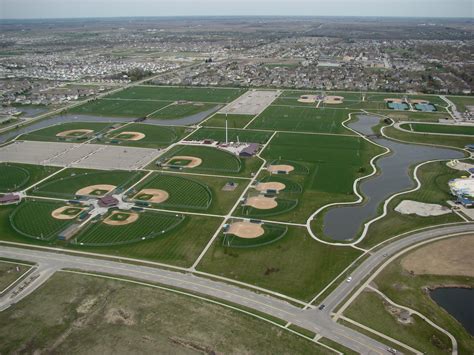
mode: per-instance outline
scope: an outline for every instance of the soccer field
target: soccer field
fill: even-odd
[[[171,119],[176,119],[186,117],[210,110],[216,106],[215,104],[205,103],[175,103],[165,107],[157,111],[148,117],[155,119],[164,119],[162,120]]]
[[[10,163],[0,163],[0,192],[12,192],[27,188],[29,186],[53,173],[59,169],[55,167]]]
[[[161,101],[139,100],[122,100],[98,99],[76,107],[69,111],[70,113],[83,114],[91,114],[103,116],[140,118],[146,116],[157,110],[162,108],[171,103],[171,101]]]
[[[238,115],[232,114],[228,115],[222,114],[216,114],[201,124],[204,126],[219,127],[225,127],[225,122],[227,119],[228,128],[242,128],[250,122],[255,116],[249,115]]]
[[[411,131],[425,133],[455,134],[470,135],[474,135],[474,126],[445,125],[433,124],[411,123],[407,123],[399,126],[402,128]]]
[[[228,129],[228,138],[229,142],[238,142],[236,141],[251,143],[258,143],[262,144],[266,143],[271,136],[273,132],[246,130],[232,129]],[[204,140],[208,139],[221,142],[225,142],[226,133],[225,129],[213,128],[201,128],[191,135],[187,140]]]

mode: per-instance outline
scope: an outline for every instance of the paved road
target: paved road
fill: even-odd
[[[5,246],[0,249],[0,257],[35,262],[39,265],[39,271],[44,270],[44,275],[40,276],[41,281],[50,276],[54,270],[58,270],[66,268],[92,272],[99,272],[133,278],[196,292],[237,304],[277,317],[314,332],[339,343],[362,354],[388,354],[386,346],[358,332],[334,322],[331,318],[330,314],[343,299],[356,288],[363,278],[376,269],[386,258],[384,254],[393,255],[409,246],[419,242],[450,234],[474,231],[474,224],[470,223],[416,233],[404,239],[396,241],[374,253],[360,265],[352,275],[353,279],[351,283],[342,282],[324,301],[327,306],[324,312],[314,308],[304,310],[277,298],[267,295],[261,294],[229,284],[197,276],[190,273],[183,273],[144,266],[127,264],[118,262],[37,250],[17,248]]]

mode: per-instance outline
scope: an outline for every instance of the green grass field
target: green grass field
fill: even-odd
[[[239,142],[258,143],[262,144],[266,143],[271,136],[272,132],[259,131],[236,129],[228,129],[228,138],[229,142],[234,142],[241,141]],[[221,142],[225,142],[226,134],[225,129],[213,128],[207,128],[205,127],[198,130],[189,137],[188,140],[202,140],[209,139]]]
[[[353,134],[352,132],[343,127],[341,123],[348,119],[348,115],[351,111],[336,109],[323,109],[296,107],[279,106],[271,105],[250,124],[248,128],[289,131],[327,133],[338,134]]]
[[[148,86],[138,86],[126,89],[107,97],[114,98],[140,100],[154,100],[177,101],[181,100],[203,102],[208,102],[223,103],[230,102],[243,94],[247,89],[228,88],[207,88],[185,87],[170,87]]]
[[[39,201],[28,200],[23,202],[11,213],[9,218],[11,226],[19,233],[24,236],[31,238],[48,241],[54,240],[61,231],[71,224],[71,220],[61,220],[53,218],[51,214],[54,210],[65,205],[63,202]]]
[[[260,247],[271,244],[276,242],[285,236],[289,229],[285,226],[276,224],[265,224],[261,225],[265,232],[262,236],[255,238],[241,238],[232,234],[224,234],[220,235],[219,239],[221,243],[224,248],[255,248]]]
[[[150,148],[165,147],[180,140],[187,133],[189,133],[187,129],[183,127],[167,126],[134,123],[113,131],[107,134],[106,136],[96,140],[96,143],[103,144],[110,144],[132,146]],[[123,132],[137,132],[145,134],[144,138],[136,141],[117,138]]]
[[[91,185],[106,184],[117,186],[117,191],[125,189],[136,181],[145,174],[144,172],[112,171],[104,171],[72,168],[67,169],[42,183],[32,189],[31,193],[38,196],[55,197],[69,199],[73,198],[78,190]]]
[[[202,159],[202,164],[194,168],[182,168],[191,172],[198,172],[200,171],[222,173],[239,173],[242,169],[242,163],[240,159],[232,154],[215,148],[200,146],[194,146],[180,145],[174,147],[159,158],[164,163],[171,158],[175,156],[190,156]],[[152,165],[156,167],[155,163]]]
[[[470,135],[474,135],[474,127],[472,126],[447,125],[428,124],[414,123],[406,124],[402,124],[400,127],[407,130],[416,132],[429,133],[455,134]]]
[[[276,291],[303,300],[309,300],[313,297],[330,281],[335,277],[354,259],[361,253],[351,248],[328,246],[317,242],[307,235],[304,228],[289,227],[288,233],[282,238],[275,242],[268,245],[252,248],[223,248],[221,240],[216,240],[198,266],[199,270],[226,277]]]
[[[417,112],[403,111],[387,110],[383,111],[371,110],[371,112],[382,115],[382,116],[390,118],[397,122],[400,121],[407,121],[430,122],[437,122],[442,121],[449,118],[450,120],[450,116],[447,111],[431,112]]]
[[[162,120],[171,119],[176,119],[185,117],[197,114],[209,110],[217,106],[215,104],[203,103],[187,103],[185,104],[174,104],[163,108],[149,116],[150,118],[157,119],[164,119]]]
[[[26,164],[10,163],[0,163],[0,192],[11,192],[26,188],[31,185],[47,177],[59,169],[56,167],[42,166]]]
[[[89,115],[93,115],[119,117],[125,117],[138,118],[147,116],[157,110],[162,108],[171,103],[171,101],[161,101],[139,100],[122,100],[98,99],[73,108],[68,112],[71,113]]]
[[[166,191],[169,195],[168,199],[158,204],[160,208],[180,209],[191,210],[207,210],[210,206],[212,202],[213,196],[208,186],[197,181],[191,177],[174,175],[154,174],[152,176],[134,188],[134,192],[128,196],[137,200],[140,200],[140,196],[135,196],[141,189],[158,189]]]
[[[26,265],[7,262],[0,261],[0,292],[4,290],[11,284],[23,275],[30,267]]]
[[[90,138],[95,134],[103,133],[109,129],[113,125],[110,123],[84,122],[72,122],[68,123],[64,123],[48,127],[22,135],[19,139],[23,140],[38,141],[63,141],[67,140],[74,141],[84,141]],[[95,131],[89,134],[82,134],[78,136],[63,137],[59,137],[56,135],[64,131],[75,130],[79,129],[85,129],[92,130]]]
[[[448,96],[448,99],[454,103],[459,112],[464,112],[468,110],[467,106],[474,106],[474,96]]]
[[[168,214],[157,212],[146,211],[139,213],[138,221],[123,225],[110,225],[106,224],[101,221],[93,222],[89,222],[86,226],[72,242],[80,245],[105,247],[139,242],[150,239],[159,238],[174,229],[179,228],[180,223],[186,218],[181,215]]]
[[[249,115],[236,115],[232,114],[228,115],[222,114],[215,114],[210,118],[206,121],[202,123],[203,126],[220,127],[225,127],[225,120],[227,119],[228,124],[228,128],[242,128],[250,122],[255,116]]]

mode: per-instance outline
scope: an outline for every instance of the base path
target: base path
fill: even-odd
[[[264,234],[264,229],[260,224],[247,222],[236,222],[231,224],[229,229],[228,229],[227,233],[232,234],[238,237],[247,239],[251,239],[259,237]]]
[[[114,185],[103,184],[99,184],[97,185],[92,185],[82,188],[75,193],[75,195],[93,196],[97,196],[99,197],[104,195],[115,190],[116,186]],[[103,194],[98,195],[94,195],[91,193],[98,190],[105,191]]]
[[[74,130],[69,130],[57,133],[56,136],[59,137],[81,137],[92,133],[95,131],[88,129],[76,129]]]
[[[159,203],[166,201],[169,197],[169,193],[166,191],[158,189],[142,189],[132,198],[148,202]],[[151,197],[147,199],[140,199],[139,197],[144,195],[152,196]]]
[[[255,187],[256,190],[264,192],[269,190],[278,191],[284,190],[286,186],[285,185],[285,184],[278,182],[268,182],[264,183],[258,183]]]
[[[145,138],[145,134],[141,133],[142,132],[125,131],[119,133],[112,138],[117,139],[131,141],[137,141],[142,139]]]
[[[51,214],[51,216],[56,219],[63,220],[70,220],[76,218],[79,214],[85,210],[85,208],[78,207],[74,206],[64,206],[54,210]],[[73,214],[68,214],[63,212],[65,212],[72,209],[77,210],[77,212]]]
[[[173,165],[173,161],[181,160],[190,161],[187,165],[183,165],[183,167],[189,168],[193,168],[198,166],[202,164],[202,159],[197,157],[189,156],[173,156],[173,157],[169,159],[166,163],[166,165]]]
[[[245,203],[246,206],[250,206],[257,209],[264,209],[262,210],[270,209],[274,208],[278,206],[278,203],[274,197],[271,198],[263,196],[256,196],[252,197],[248,197]]]
[[[274,173],[284,172],[288,174],[289,173],[294,170],[294,167],[290,165],[270,165],[269,167],[268,165],[267,171]]]
[[[113,211],[110,216],[109,216],[102,222],[108,225],[115,226],[120,226],[129,224],[133,223],[137,221],[139,217],[138,213],[133,212]],[[120,215],[125,216],[127,217],[123,219],[114,219],[116,215]]]

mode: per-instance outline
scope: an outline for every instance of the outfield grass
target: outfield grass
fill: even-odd
[[[229,142],[235,142],[239,141],[241,142],[256,143],[265,144],[270,138],[273,132],[258,131],[238,129],[228,129],[228,138]],[[208,139],[217,141],[221,142],[225,142],[226,136],[226,130],[217,128],[201,128],[191,135],[187,140],[204,140]]]
[[[85,169],[71,168],[63,171],[33,188],[31,191],[32,195],[51,197],[56,197],[68,199],[74,198],[77,191],[87,186],[101,184],[108,184],[117,186],[116,190],[124,190],[142,177],[146,173],[139,171],[132,172],[124,171],[104,171]]]
[[[184,216],[157,212],[145,211],[139,213],[138,221],[124,225],[109,225],[104,223],[100,220],[95,222],[89,222],[86,226],[74,240],[73,243],[86,246],[95,246],[106,247],[134,243],[161,237],[173,230],[178,228],[185,218]]]
[[[215,104],[203,103],[187,103],[185,104],[174,104],[163,108],[150,115],[149,118],[166,120],[167,119],[176,119],[185,117],[197,114],[201,112],[207,111],[215,107]]]
[[[54,240],[60,232],[73,222],[70,220],[61,220],[53,218],[51,214],[54,210],[65,205],[63,202],[41,201],[28,200],[24,201],[13,210],[9,217],[9,221],[12,228],[18,233],[26,237],[36,239],[48,241]]]
[[[426,354],[444,354],[451,349],[451,343],[449,337],[427,323],[416,315],[412,315],[413,322],[410,324],[403,324],[397,321],[396,316],[392,315],[386,307],[384,300],[378,295],[372,292],[362,292],[344,313],[345,316],[404,343]]]
[[[0,259],[0,292],[4,290],[25,273],[31,267],[21,264],[17,264],[8,262],[8,263],[4,262]]]
[[[64,123],[47,127],[27,134],[21,135],[19,139],[23,140],[38,141],[52,141],[52,142],[69,140],[74,141],[84,141],[90,138],[95,134],[103,133],[111,127],[112,123],[84,122],[71,122],[69,123]],[[59,133],[70,130],[76,130],[78,129],[86,129],[93,130],[94,132],[76,137],[57,137],[56,135]]]
[[[354,133],[342,126],[342,122],[348,119],[348,115],[351,111],[340,109],[321,109],[297,107],[279,106],[271,105],[250,124],[249,128],[275,130],[309,132],[341,134],[352,134]]]
[[[160,109],[171,103],[171,101],[161,101],[139,100],[121,100],[99,99],[97,100],[91,101],[83,105],[77,106],[69,110],[68,113],[82,114],[87,115],[94,114],[92,115],[119,117],[126,117],[137,118],[144,117],[159,109]]]
[[[455,134],[470,135],[474,135],[474,126],[445,125],[431,124],[413,123],[401,124],[400,127],[407,130],[416,132],[429,133]]]
[[[214,353],[267,354],[281,353],[282,348],[289,354],[330,354],[331,352],[314,343],[252,316],[202,300],[160,289],[119,281],[90,276],[59,272],[52,276],[43,286],[26,298],[3,312],[0,321],[0,352],[7,354],[23,352],[40,353],[47,349],[59,353],[101,353],[105,352],[131,354],[159,353],[174,354]]]
[[[389,238],[415,229],[447,223],[458,222],[463,221],[460,217],[453,213],[434,217],[423,217],[415,215],[404,215],[399,213],[394,210],[402,200],[412,200],[427,203],[440,204],[449,207],[446,201],[453,199],[448,186],[448,181],[466,174],[461,171],[455,170],[446,166],[446,162],[432,162],[421,167],[418,171],[418,175],[422,184],[421,188],[416,191],[396,197],[389,203],[386,216],[372,224],[368,230],[367,236],[362,242],[361,247],[371,247]]]
[[[228,126],[230,128],[242,128],[248,124],[254,117],[253,115],[239,115],[231,114],[227,115],[223,114],[215,114],[210,118],[206,121],[202,123],[203,126],[220,127],[225,127],[225,122],[227,118]]]
[[[157,100],[176,101],[181,100],[203,102],[208,102],[223,103],[230,102],[243,94],[247,89],[229,88],[207,88],[185,87],[170,87],[148,86],[136,86],[113,94],[107,97],[112,98],[129,99],[138,100],[142,99],[147,100]]]
[[[102,138],[97,140],[96,143],[103,144],[115,144],[138,147],[151,148],[165,147],[180,140],[182,138],[188,133],[188,129],[183,127],[142,124],[135,123],[133,124],[127,125],[122,128],[112,131]],[[145,138],[136,141],[114,138],[123,132],[139,132],[145,134]]]
[[[408,121],[431,122],[439,122],[451,118],[447,111],[433,112],[419,112],[403,111],[387,110],[383,111],[371,110],[371,112],[385,116],[390,118],[397,122],[400,121]]]
[[[415,309],[426,316],[432,321],[452,334],[457,340],[459,354],[469,354],[474,348],[474,339],[459,322],[435,302],[430,298],[429,294],[425,291],[427,287],[443,285],[465,285],[469,287],[474,287],[474,279],[469,277],[451,276],[419,275],[412,275],[403,268],[400,263],[401,259],[397,259],[381,272],[374,281],[380,291],[381,291],[396,303]],[[455,243],[456,239],[451,239]]]
[[[21,189],[25,189],[35,183],[45,178],[60,169],[55,167],[32,165],[28,164],[6,163],[0,163],[0,192],[10,192],[17,191]]]
[[[459,112],[464,112],[468,110],[467,106],[474,106],[474,96],[448,96],[448,99],[454,103]]]
[[[252,248],[224,248],[220,240],[215,241],[198,266],[198,270],[211,273],[276,291],[303,300],[309,301],[329,282],[336,276],[351,262],[360,255],[359,251],[352,248],[331,246],[319,243],[308,236],[304,228],[289,227],[288,233],[281,239],[269,245]]]

